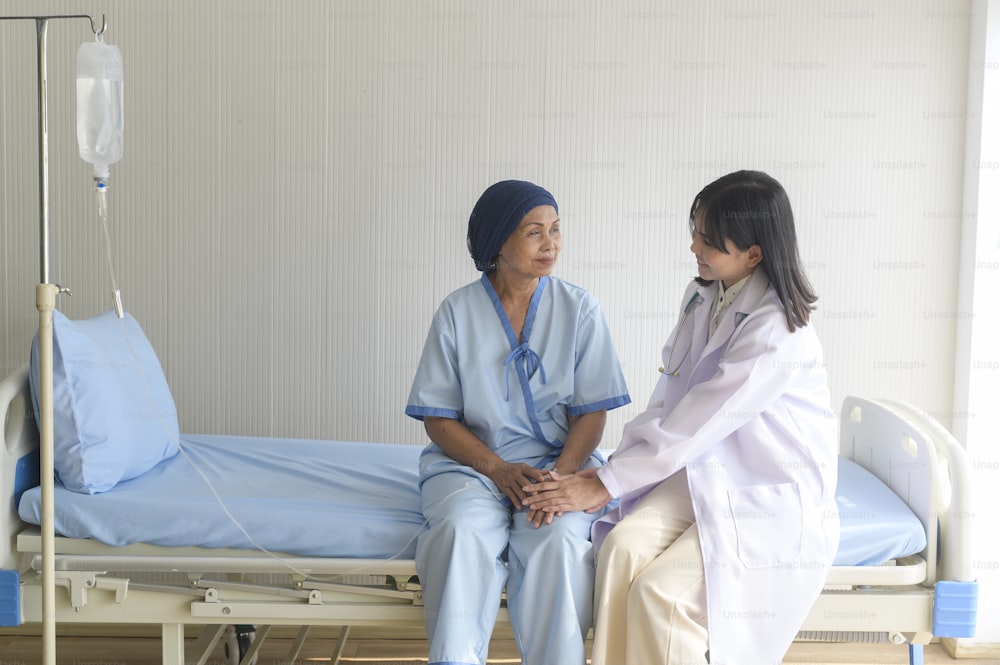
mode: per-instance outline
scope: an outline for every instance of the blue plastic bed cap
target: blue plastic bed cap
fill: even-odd
[[[935,585],[934,604],[932,630],[934,635],[938,637],[974,637],[977,619],[978,594],[979,586],[977,582],[938,581]]]
[[[0,626],[19,626],[21,622],[20,605],[20,576],[16,570],[0,570]]]

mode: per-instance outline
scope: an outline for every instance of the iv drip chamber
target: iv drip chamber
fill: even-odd
[[[80,155],[83,160],[93,165],[95,179],[102,180],[108,177],[110,164],[117,162],[123,155],[123,67],[121,53],[117,47],[100,41],[82,43],[77,54],[77,133]]]

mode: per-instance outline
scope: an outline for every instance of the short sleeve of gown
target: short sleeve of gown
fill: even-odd
[[[460,378],[458,372],[457,347],[450,309],[446,305],[442,305],[435,314],[423,349],[407,402],[405,414],[421,421],[426,417],[440,417],[461,420],[464,409]]]
[[[621,366],[613,344],[609,328],[599,305],[589,294],[581,311],[577,334],[574,380],[574,395],[568,407],[568,415],[575,416],[601,410],[611,410],[631,403]]]

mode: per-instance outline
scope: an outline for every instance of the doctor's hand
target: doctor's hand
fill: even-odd
[[[586,469],[575,474],[554,480],[545,480],[523,488],[528,495],[522,502],[532,511],[556,514],[574,511],[596,512],[602,509],[611,501],[612,497],[597,475],[597,469]]]

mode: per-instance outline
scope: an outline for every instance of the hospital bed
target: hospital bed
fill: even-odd
[[[160,625],[164,664],[206,663],[230,625],[255,626],[254,636],[230,660],[250,663],[275,627],[294,635],[286,661],[294,663],[313,626],[340,627],[332,662],[337,664],[352,626],[419,631],[423,624],[421,591],[413,560],[416,535],[423,523],[417,487],[418,446],[242,437],[181,435],[182,452],[142,475],[96,495],[69,491],[57,484],[55,500],[56,620],[61,623]],[[973,636],[976,618],[976,585],[971,574],[968,463],[960,446],[935,420],[907,404],[850,397],[842,404],[839,507],[843,533],[841,552],[824,591],[802,627],[801,639],[840,641],[890,641],[909,645],[911,663],[922,663],[922,647],[934,638]],[[0,624],[15,625],[40,621],[40,542],[38,526],[38,437],[25,367],[0,383],[0,412],[4,425],[4,446],[0,452],[0,488],[6,508],[1,512]],[[509,621],[503,607],[498,621]]]

